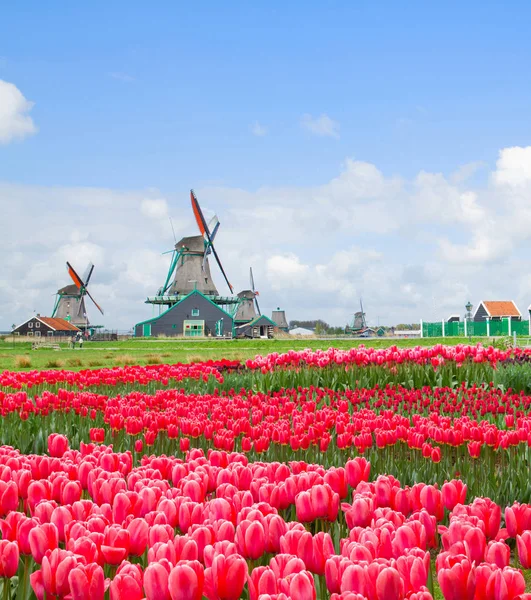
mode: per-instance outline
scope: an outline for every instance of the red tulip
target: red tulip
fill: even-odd
[[[231,555],[227,557],[222,555],[218,555],[213,558],[212,567],[205,570],[205,588],[204,593],[209,600],[236,600],[240,598],[244,587],[247,575],[247,564],[243,558],[237,555]]]
[[[72,600],[104,600],[105,589],[104,574],[102,567],[92,562],[86,566],[80,565],[71,570],[68,576],[68,580],[72,597]]]
[[[69,448],[68,439],[63,435],[53,433],[48,436],[48,454],[53,457],[61,458]]]
[[[444,483],[441,489],[442,495],[442,500],[445,508],[450,511],[458,504],[464,504],[466,500],[467,486],[460,480],[452,480]]]
[[[399,600],[403,597],[404,589],[404,585],[399,573],[394,568],[388,567],[390,568],[384,568],[379,574],[376,581],[376,594],[377,600]]]
[[[70,588],[68,578],[70,572],[77,566],[78,562],[77,558],[70,552],[59,549],[53,549],[50,553],[43,557],[41,570],[37,572],[42,574],[42,585],[47,597],[56,595],[60,597],[64,597],[70,592]],[[36,594],[40,586],[37,580],[36,584],[33,588]]]
[[[241,555],[252,560],[256,560],[264,554],[266,545],[265,531],[263,525],[258,521],[250,521],[244,520],[236,527],[236,542]]]
[[[289,576],[285,579],[279,581],[279,589],[293,600],[316,600],[316,593],[314,580],[311,574],[306,571],[302,571]]]
[[[486,591],[487,597],[497,600],[515,599],[525,592],[526,584],[522,573],[515,569],[506,566],[504,569],[498,569],[492,573],[488,581]]]
[[[142,588],[142,571],[139,572],[135,569],[121,568],[128,563],[122,563],[122,565],[118,568],[117,573],[111,582],[109,591],[110,593],[110,600],[122,600],[124,597],[128,600],[142,600],[144,596]],[[131,567],[135,567],[135,565],[128,565]]]
[[[18,489],[17,485],[13,480],[6,484],[6,483],[0,480],[0,516],[7,515],[10,511],[14,511],[17,509],[19,500],[18,493]]]
[[[0,540],[0,577],[9,578],[14,577],[16,574],[18,569],[19,555],[19,549],[17,543],[5,540]],[[5,582],[4,585],[8,585]]]
[[[355,457],[357,458],[347,461],[345,467],[346,477],[349,485],[354,488],[362,481],[368,481],[370,473],[370,464],[365,458]]]
[[[32,528],[28,534],[29,544],[33,558],[38,564],[42,563],[43,558],[48,551],[58,548],[58,531],[56,525],[49,523],[45,523],[45,524]]]
[[[437,575],[439,584],[445,600],[473,600],[475,595],[475,578],[473,569],[470,560],[462,556],[455,556],[448,565],[439,569]]]
[[[527,530],[516,536],[518,556],[523,568],[527,569],[531,568],[531,531]]]
[[[204,575],[204,570],[202,565],[197,561],[183,561],[174,567],[170,573],[168,583],[170,594],[172,600],[199,600],[203,597]]]
[[[169,563],[167,563],[167,567],[158,561],[157,563],[152,563],[145,569],[143,582],[146,598],[146,600],[170,600],[169,584],[169,574],[171,567]]]
[[[492,541],[488,543],[485,553],[485,561],[492,564],[496,564],[499,568],[503,568],[509,565],[511,553],[509,546],[505,542],[501,541],[497,542],[496,541]]]

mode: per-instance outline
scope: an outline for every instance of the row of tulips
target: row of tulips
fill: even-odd
[[[531,566],[531,505],[514,504],[504,509],[486,497],[467,503],[467,485],[458,479],[437,486],[420,483],[405,488],[395,477],[380,475],[371,481],[371,465],[363,458],[348,459],[344,467],[328,468],[300,461],[287,463],[250,462],[244,454],[191,449],[183,460],[168,456],[144,455],[137,466],[132,454],[115,452],[108,446],[84,443],[79,451],[70,449],[66,436],[55,434],[48,439],[48,455],[24,455],[10,447],[0,447],[0,578],[4,598],[60,600],[119,600],[178,600],[206,598],[210,600],[309,600],[318,598],[337,600],[432,600],[439,589],[445,600],[530,600],[523,572],[514,566],[516,559],[524,570]],[[429,553],[437,555],[434,571]]]
[[[512,357],[518,357],[528,354],[530,350],[518,348],[502,350],[492,346],[486,347],[480,344],[475,346],[463,345],[447,346],[440,344],[429,347],[418,346],[413,348],[400,348],[393,346],[378,349],[361,345],[347,350],[332,348],[325,350],[307,350],[298,351],[294,350],[281,354],[275,352],[265,356],[258,356],[245,362],[248,369],[256,369],[270,371],[281,368],[315,367],[322,368],[332,365],[360,366],[379,365],[397,365],[405,363],[421,365],[431,364],[435,368],[447,362],[454,362],[461,366],[468,361],[472,361],[478,364],[487,363],[495,365]]]
[[[285,461],[296,458],[328,465],[343,464],[348,456],[365,455],[380,472],[392,472],[408,485],[419,479],[428,483],[445,478],[451,479],[457,472],[467,479],[473,496],[488,495],[502,504],[518,497],[527,497],[531,490],[527,467],[531,458],[531,396],[506,392],[491,386],[410,389],[389,386],[384,388],[346,390],[342,392],[312,387],[263,393],[242,390],[198,395],[170,389],[154,393],[132,392],[124,396],[109,397],[101,394],[60,390],[56,394],[45,392],[34,398],[21,391],[11,394],[0,393],[0,414],[3,418],[0,439],[2,443],[16,445],[24,452],[43,452],[49,432],[68,431],[75,446],[82,441],[113,443],[115,450],[141,453],[145,449],[160,454],[180,454],[193,447],[244,452],[252,460],[263,459]]]
[[[466,380],[469,384],[491,381],[508,388],[529,390],[531,367],[527,359],[531,354],[530,350],[516,349],[500,350],[493,347],[473,346],[446,346],[438,345],[431,348],[423,347],[400,349],[393,347],[382,349],[359,347],[344,351],[339,349],[294,351],[283,354],[274,353],[247,361],[245,366],[238,361],[221,360],[190,364],[133,366],[77,371],[56,370],[0,373],[0,391],[26,390],[34,395],[46,391],[56,391],[60,388],[72,390],[89,390],[100,393],[122,394],[137,389],[152,393],[158,389],[180,386],[188,391],[211,392],[215,389],[245,388],[265,391],[275,389],[313,385],[338,389],[361,387],[373,387],[377,384],[393,383],[416,389],[423,386],[457,386]]]
[[[129,366],[75,371],[59,370],[5,371],[0,374],[0,390],[10,390],[17,389],[34,390],[38,393],[46,389],[54,389],[59,387],[80,390],[106,387],[114,389],[118,386],[126,387],[141,386],[154,388],[158,385],[166,387],[170,385],[177,385],[186,380],[205,381],[212,377],[219,383],[223,382],[222,373],[241,369],[241,362],[222,359],[188,364],[180,363],[171,365],[165,364],[159,364],[143,366]]]

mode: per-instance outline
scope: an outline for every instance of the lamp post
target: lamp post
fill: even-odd
[[[465,306],[466,311],[467,311],[466,315],[467,323],[467,329],[469,341],[470,344],[471,340],[471,334],[470,327],[471,317],[471,313],[473,306],[472,304],[469,300]]]

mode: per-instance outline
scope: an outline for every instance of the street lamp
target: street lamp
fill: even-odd
[[[473,306],[472,304],[469,300],[465,306],[465,308],[467,312],[466,316],[467,322],[467,329],[469,341],[470,344],[471,340],[471,334],[470,327],[471,317],[471,313]]]

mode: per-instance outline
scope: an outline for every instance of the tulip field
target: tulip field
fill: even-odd
[[[0,373],[0,600],[119,600],[440,600],[531,600],[531,351],[467,345],[288,351],[244,360],[213,359],[201,362],[77,370],[4,371]]]

